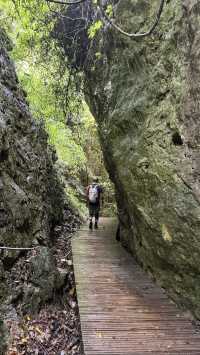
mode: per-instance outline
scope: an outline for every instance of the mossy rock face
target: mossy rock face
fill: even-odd
[[[199,182],[200,172],[200,123],[199,118],[200,86],[199,82],[200,68],[200,57],[199,24],[200,2],[175,0],[166,2],[161,20],[153,35],[144,39],[133,40],[121,35],[112,28],[108,28],[98,35],[92,49],[93,53],[93,65],[85,69],[86,85],[85,83],[87,101],[97,121],[106,165],[111,178],[115,184],[122,232],[122,242],[136,257],[145,269],[149,271],[177,302],[189,309],[200,318],[200,284],[197,280],[200,270],[200,186]],[[130,32],[147,29],[144,19],[154,19],[158,4],[157,0],[149,2],[138,0],[120,0],[117,7],[116,21]],[[94,53],[101,53],[97,58]]]
[[[47,136],[42,126],[35,123],[30,114],[27,102],[18,82],[13,64],[8,55],[3,44],[6,43],[4,31],[2,42],[0,33],[0,40],[2,44],[0,51],[0,59],[1,63],[0,70],[0,164],[0,243],[4,245],[22,247],[29,246],[35,237],[48,238],[52,226],[62,218],[62,213],[63,203],[62,196],[63,192],[53,167],[53,156],[47,144]]]
[[[49,250],[51,243],[51,233],[55,225],[63,221],[64,192],[54,168],[54,160],[53,155],[47,143],[47,135],[42,125],[36,124],[31,116],[24,92],[20,87],[13,64],[9,57],[7,50],[11,49],[11,44],[4,31],[0,29],[0,245],[10,247],[29,247],[42,243],[45,247],[39,249],[36,260],[40,267],[40,271],[33,263],[34,278],[28,277],[30,286],[32,290],[32,303],[30,308],[37,312],[37,307],[51,298],[54,289],[59,287],[58,283],[59,275]],[[0,307],[10,302],[20,296],[25,307],[29,307],[29,300],[25,300],[26,290],[19,287],[13,288],[9,277],[16,265],[24,255],[17,251],[7,251],[1,252],[0,269]],[[4,349],[8,338],[3,322],[4,316],[0,308],[0,354],[4,354]]]

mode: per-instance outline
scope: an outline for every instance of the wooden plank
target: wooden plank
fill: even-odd
[[[200,333],[196,331],[191,322],[182,315],[180,311],[173,302],[169,300],[163,290],[152,282],[150,278],[144,273],[134,260],[115,240],[116,225],[112,219],[102,219],[100,230],[90,232],[86,225],[72,241],[75,275],[85,355],[159,355],[200,355]]]

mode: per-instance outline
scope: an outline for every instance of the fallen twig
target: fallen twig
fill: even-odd
[[[27,248],[23,248],[11,247],[2,246],[1,248],[0,246],[0,250],[14,250],[19,251],[17,250],[21,251],[22,250],[23,251],[28,250],[32,250],[36,248],[36,247]]]

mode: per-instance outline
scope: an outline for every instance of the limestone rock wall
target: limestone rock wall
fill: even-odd
[[[13,65],[8,56],[2,43],[2,39],[0,51],[0,149],[0,243],[12,246],[25,246],[30,244],[34,238],[45,239],[49,234],[51,226],[59,220],[62,213],[62,209],[63,205],[61,196],[62,192],[55,173],[53,169],[53,155],[50,151],[47,144],[47,135],[41,125],[36,125],[31,116],[28,105],[25,100],[25,96],[18,83]]]
[[[35,123],[31,116],[25,94],[20,87],[13,64],[8,55],[7,50],[11,49],[11,45],[4,31],[0,29],[0,246],[19,247],[39,246],[34,256],[27,265],[25,255],[19,251],[7,251],[1,252],[0,259],[0,353],[4,354],[7,336],[6,328],[3,322],[3,316],[19,301],[23,301],[28,310],[34,310],[51,297],[55,288],[60,286],[59,274],[49,247],[51,243],[51,236],[53,229],[63,218],[63,191],[53,166],[54,162],[54,155],[49,148],[47,142],[47,136],[42,126]],[[18,265],[21,256],[23,260],[20,267],[24,270],[23,276]],[[25,272],[29,264],[30,274]]]
[[[87,100],[99,126],[99,130],[106,166],[115,185],[122,232],[122,242],[136,257],[143,266],[169,294],[175,301],[189,309],[199,318],[200,314],[200,163],[200,83],[199,79],[200,69],[200,42],[199,25],[200,1],[166,1],[166,3],[161,22],[154,35],[145,39],[132,40],[121,35],[109,27],[101,33],[93,44],[93,66],[85,67],[86,82],[85,89]],[[146,19],[153,19],[159,1],[150,1],[148,7],[145,1],[120,0],[118,5],[116,21],[129,31],[144,30]]]

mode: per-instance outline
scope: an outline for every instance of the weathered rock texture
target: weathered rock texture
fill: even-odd
[[[200,86],[199,82],[200,68],[200,42],[199,23],[200,1],[167,1],[161,21],[153,36],[144,39],[132,40],[121,35],[110,27],[104,30],[94,42],[88,57],[89,62],[85,66],[86,83],[85,88],[86,97],[99,126],[99,130],[106,166],[115,185],[121,225],[122,242],[137,258],[147,271],[149,271],[177,302],[193,312],[196,316],[200,317],[200,146]],[[154,19],[159,0],[148,2],[139,0],[122,0],[118,3],[116,20],[124,28],[130,31],[144,30],[146,19]],[[93,52],[93,61],[91,61],[91,52]]]
[[[23,92],[18,82],[13,64],[6,51],[11,46],[5,34],[1,29],[0,34],[0,246],[21,247],[39,246],[28,261],[19,251],[10,251],[2,252],[0,263],[0,305],[6,311],[6,307],[11,308],[10,304],[17,304],[18,300],[24,301],[25,308],[34,310],[53,295],[55,288],[60,287],[61,279],[50,251],[51,235],[53,228],[63,219],[63,191],[53,167],[53,155],[47,144],[47,135],[41,126],[35,124],[32,118]],[[0,318],[0,353],[4,353],[6,330]],[[28,264],[29,272],[23,275],[18,272],[17,264],[22,255],[25,269]]]

